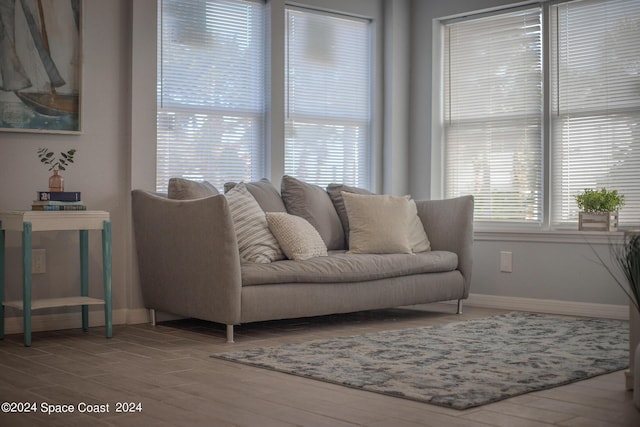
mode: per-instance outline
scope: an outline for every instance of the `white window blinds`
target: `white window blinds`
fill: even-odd
[[[551,8],[551,45],[552,159],[552,224],[559,225],[576,222],[578,210],[574,196],[586,188],[608,187],[625,195],[626,204],[620,212],[620,225],[640,225],[640,2],[636,0],[589,1],[585,0],[558,4]]]
[[[265,160],[264,146],[265,108],[264,90],[265,82],[265,12],[263,2],[244,0],[200,0],[196,1],[162,0],[158,2],[158,33],[157,164],[157,190],[166,192],[169,178],[178,177],[208,181],[220,188],[226,180],[250,180],[262,177]]]
[[[541,8],[535,7],[471,20],[464,20],[447,23],[444,28],[444,189],[446,198],[469,194],[475,195],[475,221],[540,224],[543,219],[543,93]]]
[[[334,182],[369,188],[371,171],[371,133],[370,128],[371,92],[371,49],[370,22],[367,20],[297,8],[287,8],[285,88],[285,173],[322,186]]]

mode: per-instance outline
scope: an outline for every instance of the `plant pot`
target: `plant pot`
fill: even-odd
[[[617,231],[618,223],[618,211],[613,212],[579,212],[579,231]]]
[[[60,192],[64,191],[64,178],[60,175],[58,170],[53,170],[53,174],[49,179],[49,191],[52,192]]]

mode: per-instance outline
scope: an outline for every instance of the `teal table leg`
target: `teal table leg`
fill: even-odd
[[[88,230],[79,230],[80,252],[81,280],[81,296],[89,296],[89,291],[88,252]],[[88,305],[82,305],[81,309],[82,313],[82,328],[84,332],[88,331],[89,324],[88,319]]]
[[[105,322],[106,338],[112,338],[112,306],[111,281],[111,222],[105,219],[103,226],[102,235],[103,272],[104,295],[105,305]]]
[[[4,339],[4,302],[5,272],[5,233],[4,229],[0,229],[0,339]]]
[[[24,331],[24,344],[27,348],[31,346],[31,296],[32,278],[31,274],[32,252],[32,226],[31,222],[24,222],[23,225],[22,239],[23,259],[23,309]]]

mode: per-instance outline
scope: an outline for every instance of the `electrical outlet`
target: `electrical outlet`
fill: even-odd
[[[500,252],[500,271],[503,272],[512,272],[512,252],[511,252],[504,251]]]
[[[46,249],[32,249],[32,274],[42,274],[46,273]]]

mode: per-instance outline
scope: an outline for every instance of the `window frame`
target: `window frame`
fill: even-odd
[[[262,177],[266,168],[267,65],[267,9],[263,0],[221,0],[188,5],[186,10],[170,0],[157,0],[157,48],[156,149],[156,192],[166,190],[170,178],[175,176],[198,181],[208,181],[221,189],[225,181],[256,180]],[[217,66],[220,56],[230,52],[230,62],[242,70],[236,74],[229,73],[228,65]],[[247,88],[260,87],[260,99],[254,99],[255,92],[248,92]],[[165,31],[165,5],[162,1],[168,1],[166,6],[176,13],[166,13],[167,27]],[[222,41],[218,44],[222,51],[218,52],[213,43],[215,35]],[[183,79],[190,78],[204,80],[195,85]],[[183,16],[189,16],[178,25],[172,25],[172,21],[177,21]],[[238,16],[247,20],[237,19],[233,25],[228,25],[229,20]],[[178,161],[172,161],[172,156],[185,152]],[[244,165],[235,175],[226,173]],[[170,40],[167,50],[162,49],[166,39]],[[224,8],[224,13],[214,14],[213,10]],[[164,58],[167,58],[166,79]],[[222,75],[217,69],[223,67]],[[232,87],[241,88],[233,92]],[[225,20],[219,23],[219,16]]]
[[[442,26],[441,62],[442,82],[440,111],[441,115],[440,125],[442,134],[442,197],[454,197],[446,193],[447,160],[448,148],[445,142],[445,136],[448,131],[464,132],[475,126],[479,132],[485,131],[498,134],[506,131],[509,139],[502,138],[508,149],[512,149],[511,155],[529,155],[528,151],[524,152],[518,148],[522,143],[542,160],[544,156],[545,115],[544,102],[542,94],[533,105],[529,101],[531,93],[539,90],[536,86],[542,85],[544,78],[544,36],[542,6],[536,3],[504,8],[495,13],[490,12],[474,14],[460,18],[444,19],[440,21]],[[464,117],[465,113],[469,114],[462,101],[449,101],[445,96],[448,92],[447,81],[459,73],[450,74],[446,59],[451,58],[445,48],[446,40],[451,31],[449,26],[468,21],[473,26],[477,20],[496,19],[493,23],[502,27],[502,19],[508,20],[509,35],[515,30],[511,21],[517,21],[518,43],[526,42],[529,48],[534,40],[540,60],[539,67],[533,72],[524,68],[517,62],[518,78],[528,80],[534,72],[539,78],[538,84],[520,94],[515,103],[509,105],[505,110],[487,115],[475,115]],[[530,210],[529,214],[532,218],[528,220],[524,218],[527,204],[518,204],[519,209],[503,208],[504,213],[512,215],[519,211],[522,217],[518,219],[479,219],[482,205],[480,195],[476,195],[476,216],[475,223],[484,228],[499,223],[501,227],[526,228],[539,228],[544,220],[544,164],[525,170],[525,176],[539,185],[527,189],[533,190],[529,196],[523,196],[516,192],[518,185],[508,188],[511,192],[506,199],[497,199],[497,206],[505,207],[510,205],[509,200],[527,197],[539,201]],[[540,27],[540,34],[532,40],[529,31],[525,31],[521,24],[523,19],[531,25],[533,16]],[[484,192],[485,200],[492,199],[496,188],[490,185],[489,192]],[[482,151],[488,159],[495,156],[501,157],[502,152],[490,152]],[[514,117],[520,126],[512,127],[504,124],[510,121],[510,117]],[[533,123],[536,130],[533,136],[524,137]],[[493,169],[489,161],[482,165],[481,171]],[[502,143],[500,137],[496,141],[478,140],[479,143]],[[505,54],[510,54],[518,45],[510,44]],[[511,144],[511,136],[518,138],[519,144]],[[456,112],[455,118],[446,120],[452,111]],[[490,32],[494,32],[494,26],[485,26]],[[480,100],[475,93],[471,102]],[[501,178],[492,174],[486,179]],[[454,102],[460,108],[450,109]],[[504,162],[499,161],[495,166],[503,166]],[[502,80],[497,82],[489,80],[494,83],[505,84]],[[462,76],[469,75],[463,69]],[[469,83],[464,78],[461,84]],[[457,92],[449,95],[461,95]],[[473,109],[475,113],[483,112]],[[517,113],[512,112],[515,106]],[[522,57],[519,53],[517,60]]]
[[[351,13],[339,12],[298,4],[285,3],[284,10],[286,21],[288,17],[289,11],[321,15],[325,15],[334,18],[343,18],[367,24],[368,64],[367,62],[369,80],[368,85],[368,98],[366,130],[366,137],[364,142],[367,146],[360,152],[364,158],[362,165],[364,169],[363,175],[364,183],[354,182],[342,178],[339,182],[374,190],[376,181],[374,174],[375,170],[374,163],[376,147],[375,140],[374,116],[375,112],[375,66],[376,62],[375,39],[375,23],[373,19]],[[284,173],[291,173],[286,170],[287,154],[287,125],[289,118],[288,104],[290,97],[289,93],[288,58],[288,34],[289,22],[286,23],[284,50],[285,55],[284,74],[285,105],[284,122],[284,158],[285,166]],[[307,114],[295,114],[293,120],[307,121],[310,126],[320,123],[332,126],[353,123],[347,119],[336,120],[330,116]],[[305,179],[307,182],[324,186],[330,182],[319,183],[309,179]]]
[[[261,0],[266,6],[266,71],[265,76],[266,90],[265,99],[266,107],[264,145],[265,152],[262,177],[270,179],[277,188],[280,183],[280,177],[284,175],[284,65],[284,39],[285,7],[291,5],[371,20],[371,86],[370,113],[371,121],[369,141],[370,151],[370,190],[378,192],[389,175],[393,173],[382,166],[386,161],[382,155],[382,147],[385,113],[383,102],[384,57],[383,52],[384,41],[383,32],[386,13],[382,1],[354,0],[346,3],[339,0],[304,0],[293,2],[285,0],[274,1]],[[142,30],[134,34],[134,49],[148,58],[144,63],[134,58],[138,72],[150,73],[149,64],[156,64],[158,37],[154,30],[158,27],[156,14],[147,14],[145,9],[156,8],[158,0],[141,0],[133,6],[135,14],[145,18],[149,26],[154,28],[153,41],[146,32],[142,35]],[[149,171],[137,174],[136,182],[141,182],[139,186],[156,190],[157,130],[155,124],[156,114],[153,114],[153,126],[140,126],[137,122],[133,124],[134,132],[146,135],[146,142],[136,142],[134,151],[137,153],[138,163],[143,159]],[[136,92],[143,85],[147,100],[153,91],[153,108],[145,103],[145,108],[155,111],[156,97],[156,79],[136,79]],[[153,65],[153,73],[158,68]]]
[[[505,13],[519,9],[539,5],[542,9],[543,69],[543,213],[542,223],[538,224],[516,223],[493,221],[473,221],[477,231],[484,234],[495,232],[519,235],[526,235],[530,233],[535,236],[542,236],[540,241],[557,241],[553,234],[565,236],[575,233],[586,233],[577,231],[577,222],[552,225],[551,187],[552,189],[551,152],[552,136],[551,119],[552,110],[551,101],[551,73],[549,68],[551,63],[550,35],[551,9],[553,5],[546,1],[534,1],[517,4],[497,7],[451,16],[434,19],[433,23],[432,56],[432,92],[431,107],[432,120],[431,135],[432,139],[431,150],[431,194],[434,199],[445,198],[445,180],[444,91],[444,41],[447,22],[458,19],[467,19],[489,15]],[[603,233],[619,235],[620,231]],[[559,0],[563,3],[573,0]]]
[[[613,77],[607,80],[606,91],[598,88],[593,79],[587,79],[588,87],[580,85],[578,91],[566,82],[564,87],[559,82],[566,80],[567,70],[563,70],[567,63],[560,54],[563,45],[555,22],[564,22],[559,16],[570,11],[573,17],[570,21],[568,30],[572,40],[576,40],[576,34],[585,29],[575,23],[581,7],[588,7],[591,15],[598,15],[598,21],[610,23],[603,14],[613,11],[615,17],[620,18],[621,11],[628,12],[624,5],[608,3],[603,0],[593,0],[582,3],[571,0],[546,4],[549,10],[548,49],[550,54],[549,71],[549,147],[550,151],[549,168],[550,201],[549,224],[551,229],[561,230],[574,228],[578,220],[578,211],[566,207],[575,205],[572,199],[554,193],[572,184],[573,192],[578,193],[586,187],[616,189],[625,195],[628,203],[630,197],[634,198],[632,205],[622,209],[620,228],[637,228],[640,224],[640,202],[636,185],[629,185],[629,180],[640,181],[640,174],[622,173],[616,178],[616,170],[634,169],[635,163],[640,162],[640,152],[631,150],[632,156],[625,161],[620,161],[619,153],[625,150],[626,143],[633,143],[634,139],[608,137],[600,139],[594,135],[619,133],[621,129],[631,136],[634,121],[640,120],[640,104],[637,97],[604,97],[604,100],[592,96],[587,106],[573,99],[571,108],[565,107],[571,98],[595,89],[606,93],[620,91],[619,80],[622,75],[614,73]],[[580,133],[579,125],[570,123],[580,122],[585,118],[591,118],[584,121],[591,131],[598,130],[589,136],[591,142],[586,151],[601,145],[608,145],[608,151],[598,151],[598,160],[579,154],[580,136],[563,144],[562,138],[554,139],[553,133],[572,128],[576,134]],[[570,53],[573,72],[584,64],[585,55],[590,61],[601,54],[609,55],[611,47],[597,46],[587,55]],[[598,177],[598,172],[590,174],[589,181],[597,183],[576,183],[579,179],[565,178],[565,176],[578,176],[592,167],[600,170],[602,182]],[[567,175],[558,164],[570,162],[586,162],[590,165],[568,170]],[[614,45],[614,51],[621,47],[624,53],[628,50],[636,52],[640,45],[637,38],[630,38],[636,42],[628,46]],[[615,63],[616,59],[612,54],[612,62],[601,61],[598,77],[602,76],[602,68],[608,68],[608,64]],[[607,25],[598,40],[604,45],[611,26]],[[556,157],[554,151],[566,152],[572,150],[568,156]],[[614,32],[616,38],[624,38],[624,32]],[[608,183],[612,180],[617,182],[613,188]],[[624,76],[622,80],[628,87],[628,81]],[[561,33],[567,32],[567,28],[561,28]],[[588,75],[593,75],[595,71],[589,70]],[[571,7],[571,3],[576,3],[576,8]],[[638,12],[638,3],[633,4]],[[620,20],[611,22],[620,25]],[[638,79],[634,76],[634,87]],[[552,54],[556,50],[557,58]],[[595,29],[590,25],[590,32]],[[615,104],[610,107],[610,100]],[[574,210],[566,213],[565,209]],[[617,157],[618,162],[611,160]],[[599,13],[590,8],[595,8]]]

